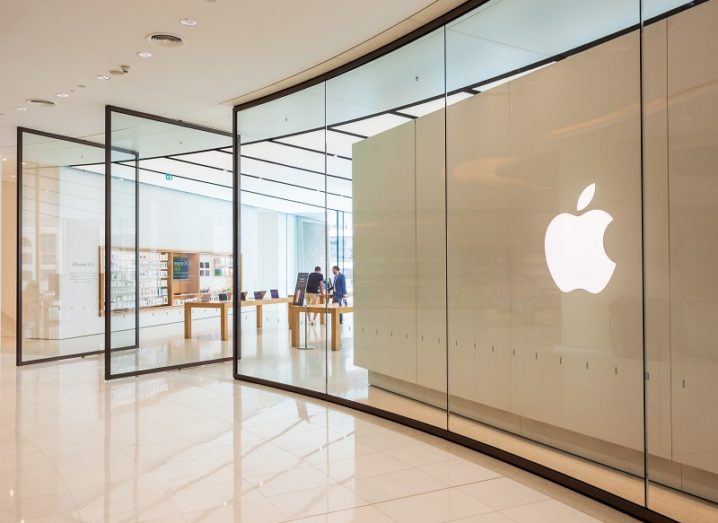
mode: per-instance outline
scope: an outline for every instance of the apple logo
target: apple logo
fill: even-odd
[[[613,219],[611,215],[602,210],[592,210],[583,214],[575,215],[568,213],[559,214],[548,225],[545,237],[545,255],[550,274],[558,288],[563,292],[567,293],[577,289],[583,289],[593,294],[600,293],[610,281],[616,265],[608,256],[604,248],[603,239],[606,229]],[[577,212],[582,211],[591,203],[595,192],[596,184],[592,183],[582,191],[577,202]]]

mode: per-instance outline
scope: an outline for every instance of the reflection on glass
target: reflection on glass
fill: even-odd
[[[104,242],[104,218],[103,171],[96,173],[83,170],[83,164],[104,160],[104,148],[61,139],[46,137],[27,131],[22,134],[22,220],[20,237],[22,266],[21,275],[22,327],[20,331],[23,362],[101,351],[104,347],[104,325],[101,314],[101,299],[99,295],[99,252]]]
[[[646,368],[649,378],[646,383],[646,433],[648,456],[648,506],[678,520],[705,521],[718,519],[718,423],[718,370],[716,321],[718,317],[718,284],[715,267],[718,218],[716,198],[718,157],[715,153],[718,142],[718,68],[714,58],[718,48],[718,3],[708,2],[647,27],[644,33],[644,121],[646,256]]]
[[[327,236],[327,217],[351,209],[345,194],[350,180],[345,176],[347,160],[343,157],[328,157],[324,119],[324,84],[236,114],[240,145],[240,254],[242,303],[240,321],[241,336],[239,350],[238,373],[320,392],[326,392],[326,351],[331,325],[325,310],[329,306],[326,292],[329,282]],[[273,290],[277,298],[258,300],[263,292],[269,297]]]
[[[328,393],[446,428],[446,373],[444,159],[444,32],[442,28],[378,60],[327,81],[327,137],[352,137],[352,144],[343,151],[351,167],[351,212],[330,213],[329,228],[330,257],[346,277],[351,312],[345,314],[341,328],[341,346],[329,355]],[[329,153],[334,152],[328,138]]]
[[[513,451],[643,504],[641,197],[639,33],[631,33],[517,78],[451,106],[447,115],[449,318],[449,375],[450,429],[478,439],[490,437],[494,445]],[[578,42],[570,36],[592,17],[589,2],[574,2],[576,24],[561,23],[556,32],[534,32],[524,49],[540,49],[542,43],[571,47]],[[465,22],[478,30],[477,35],[489,38],[493,33],[478,14],[453,26],[447,34],[447,56],[458,57],[466,53]],[[607,22],[629,26],[630,2],[622,2],[625,13]],[[450,66],[447,74],[452,80],[466,73]],[[514,24],[507,19],[504,31],[515,35]],[[575,455],[595,463],[571,460],[566,455]],[[529,440],[549,446],[550,452]]]
[[[347,293],[347,308],[321,326],[300,319],[289,324],[265,315],[257,331],[251,311],[243,312],[241,374],[325,392],[441,427],[535,461],[634,502],[681,519],[716,519],[717,466],[715,462],[712,337],[712,171],[714,50],[718,9],[712,1],[655,20],[684,2],[668,0],[636,1],[589,2],[500,0],[487,2],[444,28],[316,86],[237,112],[242,145],[242,250],[245,270],[261,288],[278,276],[293,294],[297,273],[311,273],[318,257],[326,285]],[[297,347],[322,341],[327,351],[315,360]],[[266,251],[286,261],[277,268],[262,257]],[[336,285],[331,273],[340,272],[346,285]],[[273,271],[265,280],[259,268],[265,264]],[[638,32],[641,16],[651,23]],[[280,182],[293,188],[282,193]]]
[[[231,137],[221,133],[180,126],[114,110],[111,114],[111,136],[112,158],[110,182],[111,247],[107,274],[109,289],[111,362],[110,373],[114,375],[228,358],[232,353],[231,314],[233,265],[232,252],[232,210]],[[98,169],[105,166],[87,166]]]

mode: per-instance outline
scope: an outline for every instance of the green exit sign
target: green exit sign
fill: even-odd
[[[165,179],[169,181],[171,181],[173,179],[173,175],[171,174],[165,174]]]

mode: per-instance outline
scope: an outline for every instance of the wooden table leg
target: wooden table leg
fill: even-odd
[[[221,340],[225,341],[228,340],[228,312],[226,306],[222,306],[220,309],[221,333]]]
[[[263,324],[263,307],[261,304],[257,304],[259,305],[256,305],[256,325],[257,329],[261,329]]]
[[[334,352],[340,350],[340,325],[339,320],[340,316],[336,309],[330,309],[331,311],[332,326],[331,339],[331,348]]]
[[[299,313],[300,307],[291,307],[292,323],[291,337],[291,341],[292,347],[299,347],[299,330],[300,332],[299,323]]]
[[[184,308],[184,337],[188,339],[191,338],[192,328],[191,322],[192,320],[192,315],[191,308],[189,303],[185,303]]]

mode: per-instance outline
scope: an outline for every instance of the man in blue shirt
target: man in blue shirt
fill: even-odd
[[[333,291],[332,302],[341,305],[346,305],[347,302],[345,297],[347,296],[346,287],[345,276],[341,272],[339,267],[336,265],[332,267],[332,271],[335,276],[333,286]],[[342,316],[344,316],[340,314],[340,322],[341,324],[343,319]]]

